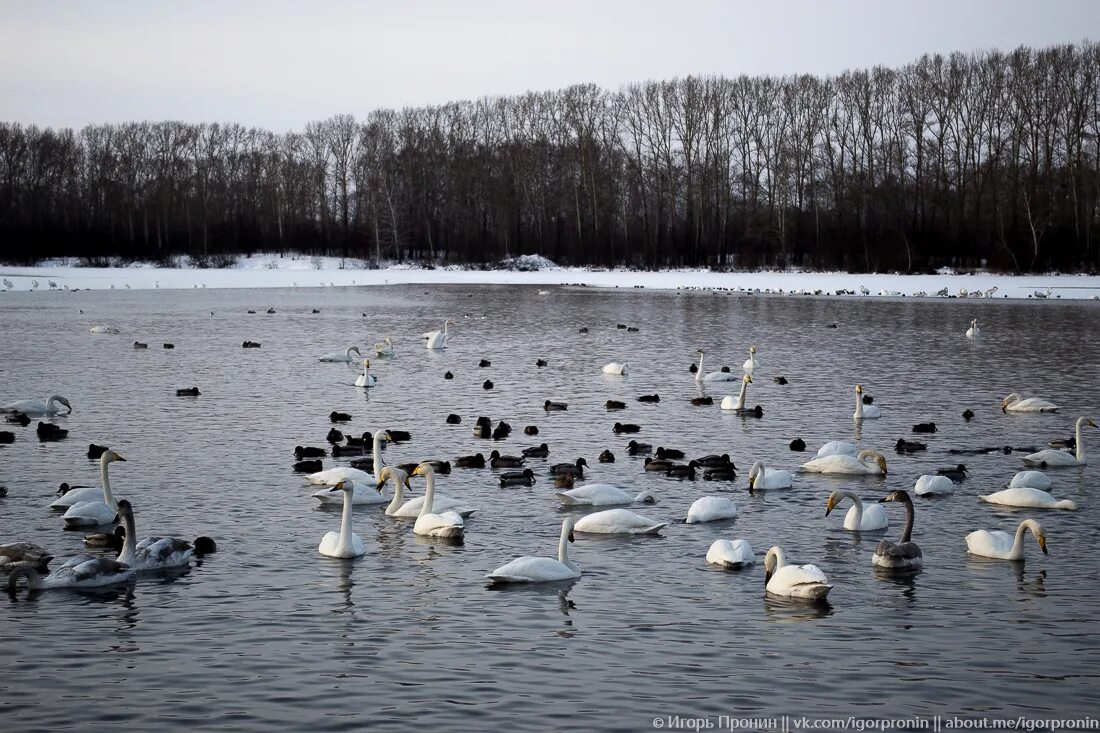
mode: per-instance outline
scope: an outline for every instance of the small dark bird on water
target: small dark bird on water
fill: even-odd
[[[501,440],[506,438],[509,436],[512,429],[509,423],[501,420],[493,431],[492,436],[493,440]]]
[[[535,482],[535,477],[533,472],[530,468],[517,472],[507,472],[500,475],[499,480],[500,487],[519,486],[532,486]]]
[[[704,397],[698,397],[690,399],[693,406],[704,406],[713,405],[714,403],[713,397],[709,396]]]
[[[143,342],[135,341],[133,344],[133,348],[138,350],[143,349],[148,349],[148,344]]]
[[[268,315],[269,314],[275,314],[276,312],[274,308],[272,307],[266,311]]]
[[[561,402],[557,402],[547,399],[544,403],[544,411],[563,411],[568,409],[567,403]]]
[[[628,327],[624,324],[621,323],[617,324],[617,329],[622,330],[626,330],[627,328]]]
[[[933,433],[937,432],[937,428],[934,422],[928,422],[926,423],[920,423],[913,426],[912,431],[915,433]]]
[[[773,377],[773,382],[780,385],[787,385],[788,381],[785,377],[781,376]]]
[[[617,434],[622,433],[635,433],[640,432],[641,428],[638,424],[624,424],[617,422],[613,426],[612,431]]]
[[[15,437],[14,432],[8,431],[0,431],[0,444],[9,444],[14,443]]]
[[[372,448],[373,435],[368,431],[357,437],[350,435],[345,435],[346,445],[363,448]]]
[[[456,414],[452,413],[446,417],[446,424],[460,424],[462,420],[460,416]]]
[[[538,427],[534,425],[529,425],[524,428],[524,435],[538,435],[539,431]]]
[[[582,334],[586,334],[589,333],[589,329],[586,327],[581,327],[578,332]]]
[[[873,404],[874,400],[873,396],[866,394],[862,394],[862,400],[863,404],[868,405]]]
[[[610,450],[606,449],[602,451],[598,457],[598,462],[603,463],[615,463],[615,456]]]
[[[31,420],[26,414],[18,411],[16,411],[7,416],[6,420],[8,423],[17,424],[24,427],[30,424]]]
[[[659,394],[653,394],[651,395],[642,395],[637,397],[637,401],[647,403],[660,403],[660,398]]]
[[[326,455],[326,449],[318,447],[300,446],[296,446],[294,450],[295,457],[299,460],[306,458],[318,458]]]
[[[69,431],[51,423],[39,422],[36,430],[39,440],[43,442],[57,441],[66,438]]]
[[[174,344],[170,343],[164,343],[163,346],[164,349],[173,349],[175,348]]]
[[[536,362],[536,366],[539,367],[544,367],[548,366],[548,364],[547,360],[543,359],[538,359]]]
[[[547,457],[549,454],[549,449],[547,443],[543,443],[538,446],[530,447],[522,449],[523,455],[529,457]]]
[[[626,328],[627,332],[639,332],[639,327],[629,326]]]
[[[261,348],[261,343],[247,340],[242,343],[242,348],[248,349],[251,348]]]
[[[176,390],[176,396],[199,396],[201,393],[197,387],[191,387],[189,388],[181,388]]]
[[[473,433],[474,437],[483,438],[490,438],[492,431],[492,424],[490,418],[486,416],[479,416],[475,422]]]
[[[652,445],[638,442],[635,440],[631,440],[627,445],[627,451],[629,455],[635,455],[651,453],[653,449]]]
[[[349,414],[336,411],[332,411],[329,416],[330,422],[346,422],[351,420],[353,417]]]
[[[90,459],[95,460],[100,458],[104,452],[108,450],[108,446],[100,446],[93,443],[88,445],[87,457]]]
[[[411,440],[411,433],[408,431],[391,429],[386,431],[388,433],[390,442],[406,442]]]
[[[318,309],[312,309],[312,314],[318,314],[322,312]]]
[[[917,441],[907,441],[901,438],[900,437],[895,445],[895,450],[899,453],[909,453],[927,450],[927,444]]]
[[[449,380],[453,379],[453,375],[450,371],[446,371],[448,372],[445,372],[444,377],[445,380]]]
[[[480,453],[473,455],[461,456],[455,459],[454,464],[455,467],[464,468],[484,468],[486,464],[485,457]]]
[[[660,446],[656,449],[655,456],[660,459],[677,459],[677,460],[685,458],[683,450],[667,448]]]
[[[800,438],[796,438],[790,442],[789,447],[791,451],[802,452],[806,450],[806,444],[804,440]]]
[[[692,363],[689,367],[688,371],[693,374],[698,372],[698,366],[694,363]]]
[[[615,400],[608,400],[605,404],[605,409],[625,409],[626,406],[624,402],[619,401]]]
[[[953,468],[942,468],[938,469],[937,474],[946,476],[956,482],[966,479],[967,469],[964,464],[959,464]]]
[[[488,390],[492,390],[494,386],[493,382],[490,380],[485,380],[482,385],[483,389]]]
[[[966,421],[970,421],[975,415],[974,411],[967,409],[961,414]]]
[[[491,366],[491,361],[490,361],[486,359],[481,359],[478,365],[478,366],[482,368]]]
[[[344,436],[342,432],[335,428],[331,428],[326,437],[327,442],[334,444],[338,443],[344,440]]]
[[[298,461],[293,464],[293,471],[301,473],[315,473],[322,470],[322,461],[319,459],[314,459],[310,460],[302,460]]]
[[[365,448],[361,445],[347,445],[343,446],[339,445],[333,445],[332,450],[332,457],[355,456],[363,455]]]

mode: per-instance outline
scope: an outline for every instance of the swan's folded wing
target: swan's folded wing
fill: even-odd
[[[495,570],[487,577],[495,582],[549,582],[577,577],[579,573],[553,558],[543,557],[525,556],[516,559],[509,563]]]

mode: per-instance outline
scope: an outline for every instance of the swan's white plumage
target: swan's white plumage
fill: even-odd
[[[107,450],[100,457],[100,469],[102,486],[98,496],[84,501],[79,501],[70,505],[62,517],[66,527],[86,527],[112,523],[117,519],[118,511],[118,506],[113,496],[108,470],[108,464],[118,461],[125,462],[124,458],[112,450]]]
[[[668,522],[657,522],[625,509],[610,509],[584,516],[574,524],[575,531],[589,533],[616,534],[657,534]]]
[[[765,586],[768,593],[780,596],[821,600],[825,598],[833,586],[827,582],[827,577],[816,565],[808,564],[799,566],[786,564],[783,552],[778,546],[772,546],[765,559],[766,577]]]
[[[1005,489],[988,495],[980,495],[979,499],[984,502],[994,504],[1017,507],[1076,510],[1078,506],[1071,500],[1066,499],[1058,500],[1046,491],[1028,487],[1018,487]]]
[[[730,372],[717,371],[708,373],[704,373],[703,366],[705,353],[703,349],[698,349],[700,357],[696,375],[696,381],[705,382],[713,382],[734,381],[739,378],[734,375]]]
[[[357,482],[364,483],[369,483],[374,482],[374,477],[369,473],[362,470],[349,467],[335,467],[311,474],[306,477],[310,483],[323,485],[334,486],[341,481],[347,479]]]
[[[435,493],[435,476],[434,471],[428,463],[420,463],[413,472],[413,476],[424,475],[427,480],[427,489],[421,509],[414,526],[414,533],[424,536],[453,539],[458,539],[464,537],[464,524],[463,519],[457,512],[448,510],[436,514],[434,505]]]
[[[971,326],[967,330],[965,334],[967,338],[975,338],[980,336],[981,332],[977,324],[977,319],[973,319],[971,322]]]
[[[706,496],[694,501],[687,512],[686,523],[701,523],[731,519],[737,516],[738,510],[735,503],[726,497]]]
[[[352,346],[341,352],[332,352],[319,357],[318,361],[330,363],[350,363],[361,355],[357,346]],[[353,351],[357,356],[352,357]]]
[[[1084,444],[1082,431],[1085,426],[1098,427],[1093,419],[1082,416],[1077,419],[1075,429],[1076,451],[1072,453],[1054,449],[1046,449],[1023,457],[1023,462],[1027,465],[1046,467],[1058,467],[1086,465],[1087,461],[1084,449]]]
[[[444,349],[447,345],[449,337],[449,325],[454,325],[453,321],[448,319],[445,323],[443,329],[423,334],[426,341],[425,345],[427,349],[434,350]]]
[[[761,461],[757,461],[750,469],[748,478],[750,491],[760,490],[792,488],[793,478],[789,472],[781,470],[767,469]]]
[[[845,455],[856,456],[859,451],[858,447],[853,443],[833,440],[826,443],[820,447],[817,453],[817,457],[824,457],[834,455]]]
[[[1044,554],[1047,553],[1045,533],[1041,524],[1035,520],[1025,519],[1018,526],[1014,536],[1002,531],[979,530],[972,532],[965,537],[968,552],[975,555],[988,558],[1018,561],[1024,560],[1023,543],[1023,536],[1026,530],[1030,530],[1038,542]]]
[[[803,471],[827,474],[850,475],[883,475],[887,473],[885,457],[875,451],[863,450],[857,456],[843,455],[832,455],[814,459],[800,466]]]
[[[749,352],[749,357],[743,364],[743,371],[754,371],[758,364],[756,357],[756,351],[754,346],[751,346]]]
[[[563,520],[559,544],[558,558],[527,556],[520,557],[496,569],[486,577],[493,583],[511,583],[552,582],[573,579],[582,575],[579,567],[568,559],[568,543],[573,541],[572,531],[574,522],[572,517]]]
[[[921,475],[916,482],[914,488],[914,493],[918,496],[946,495],[953,494],[955,490],[955,486],[951,479],[946,476],[940,475]]]
[[[342,481],[330,491],[342,493],[345,499],[341,520],[340,532],[329,531],[325,534],[318,548],[319,553],[326,556],[338,558],[353,558],[365,554],[365,547],[361,537],[352,531],[352,506],[351,495],[352,487],[350,482]]]
[[[651,503],[654,497],[648,492],[642,492],[636,496],[631,496],[614,485],[603,483],[592,483],[564,491],[555,492],[563,504],[574,505],[608,506],[620,504],[643,503]]]
[[[1052,482],[1049,476],[1042,471],[1027,470],[1016,473],[1009,484],[1009,488],[1014,488],[1027,487],[1039,489],[1045,491],[1049,491],[1052,486]]]
[[[602,367],[602,373],[610,375],[616,375],[625,376],[627,373],[627,363],[611,362]]]
[[[390,501],[389,497],[375,489],[372,484],[368,484],[352,481],[353,488],[351,499],[353,505],[378,505]],[[330,488],[322,488],[311,495],[322,504],[344,504],[343,494],[330,492]]]
[[[720,539],[714,541],[709,548],[706,557],[707,562],[727,568],[739,568],[755,563],[755,555],[749,543],[744,539],[732,540],[724,540]]]
[[[882,412],[880,408],[872,404],[864,405],[862,397],[863,390],[861,385],[856,385],[856,407],[852,417],[857,420],[870,419],[878,419],[882,417]]]
[[[7,404],[0,408],[0,412],[19,412],[31,417],[36,417],[59,414],[63,405],[71,414],[72,408],[68,399],[60,395],[51,395],[42,399],[33,398],[18,400]]]
[[[1059,406],[1045,399],[1036,397],[1023,399],[1018,393],[1011,393],[1002,400],[1002,410],[1014,412],[1053,412],[1059,410]]]
[[[356,379],[355,386],[363,388],[367,388],[375,386],[377,382],[377,379],[369,373],[370,360],[363,360],[363,372]]]
[[[828,498],[826,516],[846,499],[851,500],[853,504],[846,513],[843,523],[844,530],[862,532],[886,529],[889,524],[888,518],[884,506],[878,503],[865,506],[859,496],[854,492],[841,490],[832,492]]]

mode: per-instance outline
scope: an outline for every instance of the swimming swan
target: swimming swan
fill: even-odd
[[[382,468],[378,480],[377,489],[380,493],[386,481],[392,481],[394,485],[394,494],[384,513],[390,516],[414,518],[419,516],[426,497],[417,497],[404,502],[404,490],[412,487],[409,483],[407,474],[400,468],[386,466]],[[433,504],[433,510],[437,512],[441,511],[454,510],[462,517],[466,518],[473,514],[475,510],[461,509],[462,504],[457,500],[441,494],[435,494]]]
[[[852,418],[856,420],[869,419],[876,419],[881,418],[882,412],[880,408],[874,405],[864,405],[862,397],[863,391],[862,386],[857,384],[855,389],[856,395],[856,407]]]
[[[113,523],[118,517],[118,506],[112,493],[106,467],[109,462],[126,460],[113,451],[107,451],[101,457],[101,476],[103,480],[103,484],[101,497],[79,502],[70,506],[62,517],[67,528],[91,526]]]
[[[981,332],[977,324],[977,319],[972,319],[970,328],[965,332],[966,338],[975,338],[980,336]]]
[[[610,375],[615,375],[626,376],[627,372],[627,363],[610,362],[602,367],[602,373]]]
[[[845,455],[832,455],[814,459],[800,466],[803,471],[827,474],[848,475],[887,475],[887,469],[886,458],[880,453],[873,450],[864,450],[855,456]]]
[[[1053,449],[1046,449],[1023,457],[1023,462],[1027,465],[1033,466],[1050,467],[1085,465],[1087,462],[1083,447],[1082,428],[1086,426],[1098,427],[1093,419],[1081,416],[1076,422],[1075,438],[1076,442],[1076,455],[1061,450]]]
[[[753,382],[752,376],[746,374],[741,378],[742,383],[739,395],[735,401],[731,395],[724,396],[720,406],[722,410],[734,410],[740,412],[745,410],[745,401],[747,385]]]
[[[36,417],[59,414],[62,405],[71,413],[72,407],[68,399],[59,395],[51,395],[44,399],[23,399],[8,404],[0,408],[0,412],[19,412],[31,417]]]
[[[64,565],[45,577],[40,576],[36,570],[28,566],[23,566],[13,570],[8,579],[9,592],[16,592],[20,578],[26,578],[30,590],[41,590],[61,588],[85,588],[105,586],[126,581],[136,572],[124,564],[105,558],[87,558],[78,563]]]
[[[394,356],[394,350],[391,338],[388,336],[381,342],[376,342],[374,345],[377,357],[390,357]]]
[[[369,368],[370,364],[369,359],[363,359],[363,373],[356,378],[355,382],[355,386],[363,388],[369,388],[375,386],[377,383],[377,379],[369,373]]]
[[[498,568],[486,576],[493,584],[541,582],[551,582],[574,579],[580,576],[582,572],[577,565],[568,559],[568,544],[574,541],[573,530],[574,520],[571,516],[563,520],[559,542],[557,560],[546,557],[526,556],[520,557]]]
[[[374,476],[360,469],[348,467],[336,467],[310,474],[306,478],[310,483],[333,486],[346,478],[359,483],[370,484],[378,483],[375,478],[382,469],[382,463],[381,454],[383,441],[388,441],[392,439],[389,432],[385,430],[376,430],[373,436],[372,453]]]
[[[1072,500],[1064,499],[1058,500],[1046,491],[1029,487],[1017,487],[998,491],[988,495],[980,495],[979,500],[988,503],[1016,507],[1041,508],[1049,509],[1076,510],[1077,506]]]
[[[749,543],[744,539],[732,540],[724,540],[720,539],[714,541],[709,548],[706,557],[708,563],[731,569],[741,568],[755,563],[755,555]]]
[[[657,534],[668,522],[656,522],[626,509],[621,509],[606,510],[587,515],[578,520],[574,526],[574,531],[597,534]]]
[[[352,531],[352,483],[344,479],[328,491],[333,492],[341,492],[344,499],[340,528],[339,532],[330,531],[325,534],[318,548],[319,553],[328,557],[343,558],[353,558],[365,554],[365,548],[361,537]]]
[[[1029,487],[1047,491],[1051,490],[1052,484],[1051,478],[1041,471],[1026,470],[1015,473],[1008,486],[1010,488]]]
[[[767,470],[762,461],[757,461],[750,469],[748,478],[750,494],[759,488],[760,490],[792,488],[793,478],[789,472],[780,470]]]
[[[735,381],[736,377],[732,373],[728,372],[717,371],[709,373],[704,373],[703,368],[703,364],[705,352],[701,348],[696,351],[700,357],[695,379],[701,382],[710,382]]]
[[[873,564],[880,567],[892,569],[917,569],[922,567],[923,561],[922,552],[918,545],[910,540],[914,521],[914,508],[908,493],[902,490],[896,490],[888,494],[879,502],[899,502],[904,504],[906,512],[906,520],[902,534],[898,543],[883,539],[876,548],[872,560]]]
[[[687,512],[685,523],[701,523],[731,519],[737,516],[738,510],[734,502],[726,497],[704,496],[694,501]]]
[[[1023,537],[1026,530],[1031,530],[1044,554],[1048,554],[1044,530],[1040,522],[1030,519],[1025,519],[1018,526],[1014,536],[1002,531],[979,530],[972,532],[965,537],[969,554],[989,558],[1016,561],[1024,561],[1023,542]]]
[[[865,508],[860,498],[855,492],[844,490],[832,491],[828,498],[826,509],[826,517],[847,498],[852,500],[853,505],[846,513],[843,524],[844,529],[850,531],[873,531],[886,529],[889,523],[885,508],[880,504],[876,503]]]
[[[427,349],[435,350],[444,349],[447,345],[449,337],[449,333],[448,329],[449,325],[454,325],[454,321],[449,319],[445,321],[443,329],[426,333],[422,335],[426,340],[425,345]]]
[[[579,505],[606,506],[637,503],[654,503],[655,499],[650,492],[644,491],[633,497],[613,485],[604,483],[592,483],[564,491],[555,492],[562,503],[568,505]]]
[[[126,460],[113,451],[107,450],[99,457],[102,488],[98,487],[83,487],[71,489],[60,496],[48,506],[52,509],[67,509],[79,503],[98,501],[104,495],[110,495],[110,484],[108,474],[108,464],[115,461],[122,461]]]
[[[413,472],[413,476],[425,476],[427,480],[426,492],[422,506],[414,527],[414,533],[424,536],[453,539],[461,539],[464,535],[464,524],[463,519],[456,511],[445,511],[441,513],[434,513],[435,483],[435,474],[429,463],[424,462],[418,465]]]
[[[829,441],[820,447],[816,454],[818,458],[834,455],[845,455],[856,456],[859,451],[858,447],[852,443],[841,441]]]
[[[351,363],[353,360],[352,353],[354,352],[357,358],[361,357],[358,346],[352,346],[347,348],[344,352],[332,352],[319,357],[319,362],[336,363]]]
[[[817,566],[810,564],[799,566],[786,564],[784,551],[778,546],[772,546],[765,557],[765,587],[767,592],[779,596],[823,600],[834,586],[827,583],[827,577]]]
[[[1017,393],[1011,393],[1002,400],[1002,412],[1053,412],[1059,410],[1059,406],[1047,400],[1040,398],[1030,398],[1024,399]]]
[[[178,567],[188,564],[194,552],[191,543],[177,538],[157,537],[145,537],[140,542],[135,540],[137,536],[132,506],[129,501],[123,499],[118,501],[118,510],[126,528],[121,551],[116,560],[136,571]]]
[[[749,357],[743,364],[743,371],[754,371],[758,364],[756,357],[756,351],[755,346],[751,346],[749,352]]]
[[[953,494],[955,490],[955,484],[950,478],[944,475],[921,475],[915,484],[914,489],[914,494],[918,496],[924,496],[947,495]]]

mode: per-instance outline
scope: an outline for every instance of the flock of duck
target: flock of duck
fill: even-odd
[[[308,482],[322,487],[312,495],[323,504],[343,504],[339,528],[323,535],[317,549],[322,556],[353,559],[366,553],[365,543],[353,529],[353,506],[382,505],[387,516],[414,518],[414,534],[449,541],[461,540],[474,510],[466,501],[437,492],[436,477],[454,469],[498,468],[501,487],[532,485],[535,477],[527,462],[549,456],[546,442],[511,457],[492,450],[487,461],[481,452],[447,461],[433,460],[387,466],[382,457],[387,444],[411,439],[407,432],[385,429],[357,436],[343,434],[335,426],[328,434],[329,447],[297,446],[295,470],[306,472]],[[113,532],[87,535],[85,544],[118,550],[117,558],[78,554],[45,576],[52,555],[42,547],[24,542],[0,545],[0,568],[9,570],[8,588],[14,591],[24,578],[32,589],[100,586],[125,581],[136,573],[186,565],[192,557],[214,551],[214,541],[201,536],[194,543],[171,537],[148,537],[138,541],[132,504],[112,495],[108,466],[124,459],[112,449],[92,445],[100,464],[101,487],[63,487],[49,508],[60,511],[65,528],[102,528],[122,522]],[[637,513],[630,508],[657,503],[651,491],[631,494],[610,483],[575,484],[584,478],[586,459],[548,465],[561,505],[597,510],[578,518],[569,515],[562,522],[556,557],[521,556],[500,566],[487,576],[491,584],[555,582],[579,577],[583,570],[569,558],[568,547],[576,533],[654,535],[669,524]],[[890,528],[886,504],[901,504],[906,516],[899,540],[882,539],[874,550],[872,564],[891,571],[913,571],[923,567],[923,551],[912,538],[916,512],[910,492],[895,489],[867,507],[857,492],[837,489],[825,501],[825,516],[850,501],[842,528],[852,532],[881,532]],[[1074,510],[1077,504],[1051,495],[1052,479],[1040,469],[1085,465],[1083,428],[1098,426],[1090,417],[1080,417],[1073,437],[1022,457],[1027,469],[1014,475],[1005,489],[978,497],[985,503],[1037,509]],[[683,451],[629,441],[626,453],[644,457],[643,469],[692,480],[700,468],[706,481],[735,481],[738,469],[728,455],[704,455],[686,462]],[[764,556],[766,593],[822,601],[833,587],[817,565],[790,563],[781,546],[772,546]],[[858,477],[888,475],[888,463],[883,453],[842,441],[829,441],[799,467],[804,472]],[[1031,518],[1021,521],[1014,534],[980,529],[965,536],[968,553],[986,558],[1023,561],[1025,532],[1031,531],[1044,554],[1048,549],[1043,524]],[[698,349],[698,362],[689,368],[698,384],[739,383],[738,397],[726,396],[719,406],[747,417],[761,417],[762,407],[746,407],[747,390],[759,366],[756,348],[751,346],[740,373],[704,370],[705,349]],[[756,564],[757,554],[746,539],[716,539],[705,554],[707,563],[738,570]],[[683,521],[688,524],[731,520],[739,514],[736,504],[729,496],[705,495],[693,501]],[[796,477],[757,460],[747,473],[748,492],[790,490]],[[918,497],[951,494],[966,471],[962,465],[918,478],[911,493]],[[50,416],[73,407],[63,396],[22,400],[0,407],[11,416]],[[319,357],[320,362],[363,365],[354,386],[367,390],[379,385],[357,345]],[[1061,408],[1048,400],[1012,393],[1000,403],[1003,412],[1055,412]],[[853,421],[881,419],[883,410],[856,384]],[[473,430],[477,437],[506,438],[512,426],[480,416]],[[447,349],[454,321],[447,320],[441,329],[421,334],[424,348]],[[604,375],[626,377],[630,370],[628,363],[613,361],[601,368]],[[323,469],[320,459],[331,453],[334,457],[355,456],[350,465]],[[375,358],[393,358],[394,342],[389,337],[374,345]],[[407,499],[413,477],[425,480],[424,495]],[[922,450],[925,444],[900,439],[898,452]],[[568,403],[545,400],[546,412],[568,410]],[[638,425],[615,423],[614,433],[637,432]],[[351,415],[332,411],[332,423],[346,422]],[[916,432],[935,432],[934,422],[914,426]],[[623,409],[625,403],[608,400],[606,410]],[[598,457],[601,463],[616,461],[607,449]],[[642,395],[639,401],[660,402],[660,395]],[[981,335],[973,320],[967,338]],[[796,438],[790,449],[805,450],[804,442]],[[693,405],[713,405],[711,398],[699,398]],[[526,426],[526,435],[538,435],[537,426]],[[461,423],[461,416],[450,414],[447,423]]]

